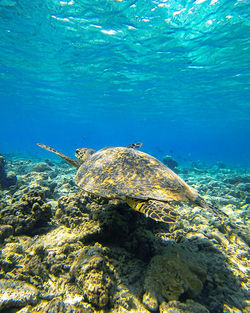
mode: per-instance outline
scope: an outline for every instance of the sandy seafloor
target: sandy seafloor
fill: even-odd
[[[204,198],[221,209],[231,217],[223,222],[215,214],[187,203],[177,204],[181,218],[174,224],[167,224],[156,222],[129,208],[127,204],[121,201],[105,199],[89,195],[79,190],[74,181],[76,169],[63,162],[51,160],[35,161],[7,155],[0,159],[0,242],[1,246],[0,265],[0,312],[17,313],[40,312],[56,313],[65,312],[113,312],[156,312],[165,313],[250,312],[249,299],[249,271],[248,266],[249,248],[248,219],[250,195],[250,174],[247,168],[230,168],[221,163],[208,166],[197,162],[178,167],[178,174],[193,187],[197,188]]]

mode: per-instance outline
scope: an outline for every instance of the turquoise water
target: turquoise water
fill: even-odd
[[[48,156],[47,152],[38,148],[35,142],[41,142],[52,146],[72,156],[76,147],[88,146],[95,149],[112,145],[126,145],[140,140],[144,143],[143,150],[160,158],[166,154],[171,154],[181,163],[184,159],[201,160],[207,162],[221,161],[235,165],[250,164],[250,107],[249,103],[250,95],[250,27],[249,16],[250,10],[249,1],[208,0],[186,1],[130,1],[98,0],[65,1],[43,0],[29,1],[0,0],[0,104],[1,112],[0,135],[0,153],[15,153],[32,156]]]

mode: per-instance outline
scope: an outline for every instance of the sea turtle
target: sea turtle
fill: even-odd
[[[83,148],[77,149],[75,155],[77,159],[71,158],[50,147],[38,143],[38,146],[56,154],[70,164],[78,169],[76,176],[76,184],[85,191],[95,195],[111,199],[121,199],[125,200],[131,208],[142,213],[155,220],[167,223],[175,222],[179,215],[172,206],[170,202],[179,201],[189,201],[200,206],[224,215],[224,213],[213,207],[202,198],[195,189],[190,186],[176,174],[161,162],[152,156],[136,149],[141,148],[141,143],[132,144],[125,147],[107,147],[97,151],[87,148]]]

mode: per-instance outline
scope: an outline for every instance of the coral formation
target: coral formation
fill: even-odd
[[[157,311],[159,302],[160,303],[164,300],[168,301],[173,300],[178,300],[184,293],[190,297],[196,297],[201,293],[203,286],[203,282],[206,278],[206,267],[202,263],[201,257],[196,253],[195,255],[189,251],[176,246],[169,246],[164,252],[164,254],[153,256],[147,270],[144,284],[145,292],[143,298],[144,305],[153,311]]]
[[[0,223],[3,225],[9,225],[13,226],[15,234],[28,234],[35,233],[42,227],[46,226],[52,217],[51,208],[50,204],[46,203],[45,198],[43,191],[30,189],[32,190],[28,190],[26,194],[24,193],[20,199],[16,201],[13,198],[13,202],[9,205],[7,205],[0,211]]]
[[[1,310],[14,307],[22,307],[28,304],[30,304],[35,305],[38,301],[38,290],[32,285],[28,283],[11,279],[0,279],[0,310]]]
[[[0,225],[0,242],[1,244],[4,240],[6,238],[11,237],[9,236],[13,235],[14,231],[13,227],[10,225]]]
[[[32,171],[37,172],[45,172],[51,170],[51,168],[47,162],[45,163],[46,162],[41,162],[39,163],[35,163],[32,167]]]
[[[80,251],[78,256],[72,266],[70,270],[71,277],[74,277],[78,286],[79,287],[87,302],[91,303],[93,305],[98,308],[106,307],[112,303],[112,298],[114,293],[116,289],[116,281],[114,273],[114,270],[108,260],[105,256],[101,245],[96,243],[94,246],[85,248]]]
[[[177,165],[178,167],[178,163],[172,156],[166,155],[162,158],[164,159],[162,160],[165,165],[167,165],[170,169],[175,170],[176,170]]]
[[[6,163],[3,156],[1,154],[0,156],[0,188],[5,189],[9,188],[11,186],[15,185],[17,182],[17,178],[14,172],[12,171],[8,172],[8,175],[6,172]]]
[[[249,246],[247,210],[249,206],[248,174],[243,170],[234,170],[220,166],[193,168],[180,168],[181,176],[193,186],[201,191],[206,198],[229,214],[231,219],[222,223],[215,215],[198,207],[191,209],[188,204],[181,204],[178,208],[181,218],[177,223],[170,225],[155,222],[129,208],[123,201],[110,201],[81,192],[74,184],[74,170],[61,163],[44,162],[47,168],[43,171],[34,171],[36,167],[33,161],[13,160],[11,170],[18,174],[18,190],[1,190],[0,205],[0,242],[1,246],[0,265],[0,308],[3,312],[28,313],[42,312],[69,313],[139,313],[174,313],[222,313],[248,313],[248,264]]]
[[[160,307],[159,313],[209,313],[208,309],[202,305],[193,301],[194,300],[188,300],[184,303],[180,303],[179,301],[170,301],[167,303],[165,302],[164,301]]]

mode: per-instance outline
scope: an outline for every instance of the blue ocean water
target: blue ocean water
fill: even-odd
[[[0,0],[0,153],[15,153],[32,157],[49,155],[37,147],[36,141],[55,147],[66,154],[73,155],[75,148],[86,146],[96,149],[113,145],[125,145],[139,141],[144,143],[143,150],[160,158],[166,154],[172,154],[179,162],[188,159],[210,162],[221,161],[235,165],[250,165],[250,74],[250,25],[249,18],[250,8],[248,0],[205,0],[187,1],[163,0],[159,1],[141,0],[72,0],[68,1],[48,0]]]

